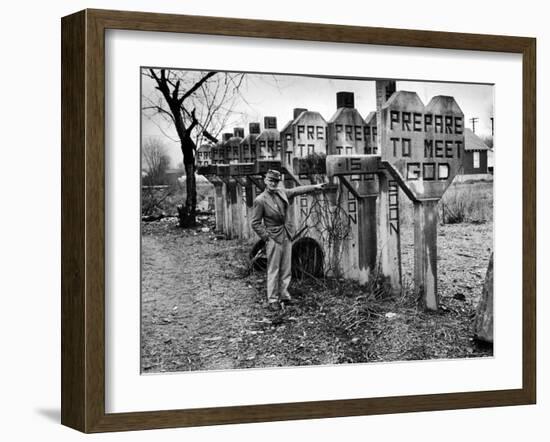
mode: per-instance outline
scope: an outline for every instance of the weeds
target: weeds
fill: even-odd
[[[466,222],[479,224],[492,221],[493,205],[493,193],[492,184],[481,183],[475,184],[460,184],[452,185],[444,195],[439,204],[440,212],[440,219],[443,224],[453,224]]]
[[[166,216],[177,216],[178,212],[178,206],[181,206],[185,201],[185,183],[179,183],[175,184],[158,186],[142,186],[141,205],[142,216],[149,216],[163,214]],[[209,198],[214,198],[213,185],[209,183],[197,182],[197,203]]]
[[[176,189],[170,186],[142,186],[142,193],[141,204],[142,216],[148,216],[157,215],[160,213],[165,212],[166,206],[166,201],[175,193]]]
[[[492,182],[478,181],[480,182],[469,182],[452,184],[447,190],[439,202],[439,219],[442,224],[453,224],[464,223],[481,224],[493,221],[493,187]],[[400,226],[408,226],[414,224],[414,210],[413,203],[405,196],[403,192],[399,192],[399,204]]]

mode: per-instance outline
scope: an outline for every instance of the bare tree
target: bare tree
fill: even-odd
[[[146,172],[146,174],[143,178],[143,184],[151,186],[165,184],[165,173],[170,165],[170,160],[163,142],[157,138],[148,138],[145,142],[142,149],[142,165]]]
[[[185,227],[193,226],[195,222],[197,196],[196,192],[195,169],[195,154],[197,145],[201,145],[205,138],[212,142],[216,142],[220,133],[227,124],[236,103],[240,98],[239,92],[245,78],[245,74],[194,71],[185,71],[165,69],[151,69],[141,70],[144,76],[154,80],[156,93],[143,97],[143,109],[149,118],[162,118],[170,123],[176,133],[178,142],[180,143],[186,177],[186,200],[184,206],[178,209],[180,216],[180,226]]]

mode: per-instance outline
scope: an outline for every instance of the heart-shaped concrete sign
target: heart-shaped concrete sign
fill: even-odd
[[[457,174],[461,172],[464,155],[464,114],[452,96],[434,96],[426,107],[415,92],[396,91],[383,106],[381,113],[383,124],[382,139],[382,161],[386,162],[394,176],[407,187],[413,198],[420,201],[427,200],[440,199]]]

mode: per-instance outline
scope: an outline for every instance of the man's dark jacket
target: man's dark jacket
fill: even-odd
[[[295,228],[292,215],[288,209],[295,196],[314,192],[319,189],[314,185],[307,185],[289,189],[279,188],[270,193],[267,189],[259,195],[254,202],[251,223],[252,228],[261,239],[266,240],[270,238],[281,244],[286,234],[291,240],[295,234]],[[281,211],[277,202],[276,198],[279,198],[285,210]]]

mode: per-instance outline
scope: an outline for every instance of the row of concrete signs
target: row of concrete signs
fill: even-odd
[[[398,189],[403,190],[414,203],[415,241],[415,288],[428,309],[438,309],[437,280],[437,203],[462,167],[464,144],[464,115],[453,97],[442,96],[434,97],[425,107],[415,92],[397,91],[381,107],[378,127],[380,155],[371,155],[354,152],[349,155],[327,155],[325,161],[313,163],[293,152],[292,166],[278,160],[259,160],[252,163],[219,164],[200,167],[198,172],[207,177],[216,187],[216,228],[233,237],[254,238],[249,223],[253,199],[263,188],[262,176],[271,168],[281,170],[285,176],[284,186],[295,186],[325,179],[334,185],[324,197],[306,196],[295,203],[292,212],[299,232],[318,241],[325,254],[325,264],[344,277],[364,282],[382,273],[394,291],[401,291],[401,270]],[[331,243],[320,227],[319,213],[312,213],[311,209],[316,203],[319,207],[319,197],[329,209],[339,207],[346,215],[349,231],[347,236]],[[339,269],[334,267],[336,253]]]

